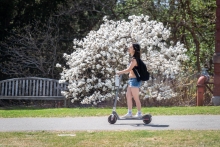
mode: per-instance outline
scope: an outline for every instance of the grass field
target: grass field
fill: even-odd
[[[167,147],[181,147],[185,146],[206,147],[219,147],[220,141],[219,136],[220,130],[171,130],[151,131],[147,130],[125,131],[118,130],[112,131],[91,131],[46,131],[24,132],[0,132],[0,147],[40,147],[38,146],[47,147],[75,147],[106,146],[113,147],[111,146],[145,147],[154,146]],[[0,118],[23,117],[71,117],[102,116],[106,116],[110,114],[112,110],[111,108],[63,108],[45,109],[29,108],[0,108]],[[143,108],[142,111],[146,113],[148,112],[154,115],[193,115],[197,114],[208,115],[220,115],[220,106],[209,106],[205,107],[155,107]],[[127,108],[118,108],[116,112],[121,115],[127,112]],[[135,107],[133,112],[136,113]]]
[[[0,108],[0,117],[2,118],[23,117],[76,117],[81,116],[79,117],[94,116],[107,116],[112,113],[112,108],[55,108],[51,109],[31,108],[24,107],[22,108]],[[153,115],[193,115],[197,114],[210,115],[210,114],[215,115],[220,115],[220,106],[206,106],[202,107],[148,107],[142,108],[142,112],[145,113],[149,113]],[[123,115],[127,112],[127,108],[117,108],[117,110],[116,110],[119,115]],[[132,113],[136,113],[136,109],[134,108]]]
[[[0,133],[0,146],[3,147],[9,146],[18,147],[74,147],[78,147],[101,146],[106,146],[111,147],[116,146],[120,147],[124,146],[129,147],[159,147],[157,146],[166,147],[184,147],[182,146],[189,147],[189,146],[196,147],[219,147],[220,143],[219,137],[220,131],[202,131],[182,130],[170,131],[172,130],[162,131],[151,131],[143,130],[141,131],[98,131],[68,132],[47,132],[43,131],[39,132],[10,132]]]

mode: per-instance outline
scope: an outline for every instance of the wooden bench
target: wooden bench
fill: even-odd
[[[65,97],[61,95],[61,90],[65,90],[67,88],[67,84],[65,83],[60,84],[58,80],[45,78],[33,77],[26,77],[24,78],[16,78],[0,81],[0,99],[4,99],[29,100],[64,100],[64,105],[66,108],[66,99]]]

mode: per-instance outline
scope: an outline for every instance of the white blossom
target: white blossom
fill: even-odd
[[[73,47],[75,51],[71,55],[63,54],[63,56],[67,62],[68,68],[63,68],[59,82],[67,82],[69,85],[67,91],[62,91],[63,95],[68,98],[72,98],[72,101],[80,100],[82,104],[92,104],[96,105],[98,102],[113,98],[114,94],[114,79],[115,71],[121,70],[126,68],[129,62],[129,55],[126,48],[133,42],[139,43],[141,47],[141,58],[146,64],[149,72],[155,76],[147,82],[143,82],[140,95],[141,98],[146,98],[155,97],[159,99],[168,98],[176,96],[171,87],[167,86],[163,81],[162,77],[174,79],[179,72],[181,66],[181,62],[189,59],[185,54],[186,50],[183,45],[178,41],[175,45],[172,41],[170,47],[166,41],[170,35],[170,28],[165,28],[161,22],[150,20],[148,16],[141,15],[137,16],[133,15],[128,17],[129,21],[122,20],[118,21],[108,20],[107,17],[102,18],[104,22],[97,31],[90,31],[85,38],[81,40],[75,39],[73,41]],[[127,78],[124,77],[120,87],[122,88],[121,94],[125,94],[128,76],[124,74]],[[61,67],[61,65],[57,63],[57,67]]]

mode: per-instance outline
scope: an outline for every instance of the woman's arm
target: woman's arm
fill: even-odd
[[[121,74],[128,73],[133,69],[136,64],[137,66],[137,63],[135,59],[132,59],[130,64],[128,68],[126,69],[121,71],[117,71],[116,74],[120,75]]]

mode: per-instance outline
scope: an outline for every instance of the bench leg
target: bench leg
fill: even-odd
[[[64,101],[64,107],[66,107],[66,98]]]

